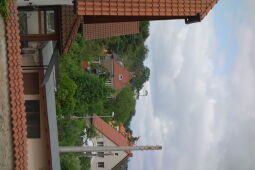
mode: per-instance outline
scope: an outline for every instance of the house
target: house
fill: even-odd
[[[61,53],[67,53],[77,33],[79,32],[83,35],[85,39],[89,40],[94,39],[105,38],[109,37],[116,36],[139,33],[139,22],[127,22],[95,24],[84,24],[84,17],[76,14],[74,6],[72,0],[51,0],[53,1],[45,0],[44,1],[32,0],[27,1],[21,0],[17,0],[19,8],[20,29],[21,39],[22,45],[25,45],[27,41],[40,41],[51,40],[58,41],[58,47]]]
[[[55,90],[56,84],[54,63],[58,53],[56,49],[56,42],[50,39],[46,39],[41,41],[21,41],[19,29],[17,2],[13,1],[8,4],[8,10],[10,14],[6,19],[6,33],[8,68],[10,103],[13,142],[14,160],[14,165],[15,169],[20,169],[24,170],[31,169],[31,170],[38,169],[47,170],[49,169],[60,170],[59,148],[58,143],[57,127],[55,101]],[[27,30],[34,31],[30,26]],[[33,19],[33,13],[31,15]]]
[[[157,2],[150,5],[151,2],[145,0],[142,5],[137,1],[117,1],[119,2],[111,1],[106,2],[95,0],[96,1],[76,0],[45,0],[41,1],[37,0],[17,0],[20,12],[19,16],[20,16],[21,41],[34,40],[32,41],[53,40],[60,40],[60,49],[63,53],[67,53],[78,31],[85,36],[85,39],[93,39],[139,33],[139,25],[138,21],[163,20],[170,19],[184,19],[186,23],[200,22],[218,1],[219,0],[203,1],[197,1],[187,0],[185,5],[181,2],[168,0],[165,2]],[[160,10],[158,9],[160,5]]]
[[[22,70],[24,85],[25,113],[26,111],[27,141],[27,147],[28,169],[60,169],[60,163],[58,145],[57,118],[56,120],[55,90],[56,88],[55,67],[53,66],[52,70],[47,76],[47,71],[51,65],[49,65],[52,57],[54,57],[54,45],[53,41],[48,41],[43,43],[42,43],[39,49],[31,55],[30,51],[27,49],[22,49]]]
[[[8,63],[8,73],[11,120],[12,128],[14,160],[15,169],[52,169],[56,170],[60,169],[55,111],[54,95],[54,66],[57,60],[58,53],[67,53],[76,34],[80,28],[81,22],[86,24],[120,22],[127,22],[145,20],[174,19],[185,19],[186,23],[190,23],[202,20],[217,2],[217,0],[205,1],[198,1],[186,0],[187,4],[179,3],[178,0],[173,3],[168,3],[164,2],[154,3],[146,2],[141,4],[137,1],[96,1],[75,0],[74,6],[71,0],[22,0],[12,1],[8,2],[8,11],[10,15],[6,17],[6,47]],[[117,145],[124,145],[129,144],[125,137],[122,137],[117,133],[98,119],[94,121],[97,129],[105,135],[105,140],[109,139],[109,143]],[[122,85],[126,76],[112,72],[118,76],[111,80],[112,85],[116,79]],[[115,168],[117,161],[109,165],[99,160],[96,165],[100,167],[107,167]],[[122,160],[130,156],[129,150],[128,152],[116,153],[121,155]],[[113,62],[119,69],[123,71],[120,63]],[[158,10],[158,5],[165,7]]]
[[[86,71],[86,70],[92,73],[100,75],[104,75],[107,74],[107,78],[109,76],[108,81],[107,79],[106,85],[109,86],[113,87],[116,91],[117,93],[121,91],[134,76],[135,75],[131,72],[130,72],[125,68],[123,63],[119,59],[116,53],[115,53],[110,50],[105,50],[105,56],[101,56],[99,57],[91,63],[88,62],[84,60],[82,63],[82,70]],[[93,68],[93,65],[99,65],[103,67],[104,69],[97,68]],[[110,73],[105,73],[108,71]]]
[[[132,146],[133,144],[127,137],[123,136],[123,134],[107,123],[99,117],[94,114],[94,118],[92,119],[92,123],[99,135],[91,139],[95,147],[96,146]],[[91,170],[102,169],[109,170],[117,168],[122,162],[126,160],[130,157],[132,157],[132,153],[129,151],[116,151],[114,152],[107,153],[101,152],[97,153],[97,155],[92,157],[91,162]]]
[[[107,80],[106,85],[111,86],[118,91],[119,91],[126,86],[127,83],[134,77],[133,73],[129,72],[124,66],[124,65],[118,58],[117,54],[114,54],[116,53],[109,51],[104,58],[99,60],[95,62],[98,63],[108,70],[110,74],[108,81]]]
[[[47,41],[52,41],[56,42],[56,46],[55,46],[58,50],[60,54],[67,53],[70,48],[72,41],[74,40],[80,26],[80,17],[75,15],[74,15],[72,3],[65,3],[61,5],[52,4],[52,3],[45,4],[48,1],[41,1],[44,5],[36,5],[37,3],[33,1],[22,1],[18,0],[19,21],[21,48],[36,48],[38,42]]]

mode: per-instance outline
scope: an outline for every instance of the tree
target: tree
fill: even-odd
[[[149,80],[150,74],[150,70],[149,68],[145,66],[141,66],[141,69],[140,67],[139,71],[136,72],[136,76],[131,80],[131,83],[134,89],[137,89],[135,90],[139,91],[143,88],[143,84],[147,81]]]
[[[71,154],[64,154],[66,155],[62,155],[60,160],[61,164],[61,169],[64,170],[81,170],[81,167],[79,158]]]
[[[123,89],[122,90],[115,99],[111,100],[105,104],[107,105],[105,106],[109,113],[111,113],[113,110],[115,113],[114,120],[124,123],[129,120],[130,117],[132,117],[132,115],[135,109],[135,105],[136,101],[135,102],[134,94],[133,90],[129,87],[127,87]]]
[[[75,81],[77,85],[77,89],[75,95],[76,100],[77,98],[76,110],[76,114],[84,114],[84,110],[79,109],[84,107],[81,106],[88,105],[88,111],[92,111],[90,109],[94,107],[94,105],[98,105],[96,106],[98,107],[102,106],[107,97],[111,96],[113,89],[108,86],[105,85],[105,80],[99,77],[92,74],[86,73],[88,72],[83,72],[83,74],[81,74],[75,78]]]

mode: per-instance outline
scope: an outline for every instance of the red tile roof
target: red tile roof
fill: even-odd
[[[84,70],[89,66],[87,61],[83,60],[85,61],[82,61],[82,70]]]
[[[145,20],[151,20],[159,19],[176,19],[176,17],[182,17],[184,18],[188,16],[196,16],[198,13],[201,17],[202,20],[212,8],[219,0],[176,0],[156,1],[152,3],[148,0],[144,0],[140,1],[136,0],[124,1],[95,1],[77,0],[76,10],[78,15],[82,15],[89,16],[85,19],[88,24],[90,16],[91,18],[91,22],[106,22],[106,18],[109,17],[108,23],[112,20],[118,20],[118,22],[121,18],[125,19],[130,22],[130,16],[147,16]],[[119,16],[119,20],[109,16]],[[132,20],[139,20],[139,17]],[[142,1],[143,5],[139,5]],[[125,18],[127,15],[129,18]],[[98,16],[96,17],[91,17],[92,16]]]
[[[114,143],[119,146],[130,146],[133,144],[129,142],[129,140],[122,135],[115,129],[110,125],[103,120],[95,114],[94,113],[95,118],[93,118],[93,122],[92,122],[95,128],[101,133]]]
[[[132,79],[133,76],[132,75],[125,67],[120,64],[120,61],[116,60],[114,60],[114,88],[119,89],[124,88],[128,82]]]
[[[7,50],[9,78],[10,101],[11,107],[12,126],[13,136],[14,151],[15,161],[15,170],[28,170],[27,142],[27,135],[26,116],[24,102],[24,92],[22,71],[21,64],[21,58],[22,60],[20,45],[19,27],[18,16],[17,5],[16,1],[11,1],[8,6],[8,11],[9,15],[6,19],[6,30]]]

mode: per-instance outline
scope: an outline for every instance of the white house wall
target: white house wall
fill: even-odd
[[[110,170],[114,167],[122,160],[127,156],[127,153],[123,151],[116,151],[112,152],[115,155],[112,155],[101,157],[97,157],[97,156],[92,158],[91,163],[91,170]],[[93,138],[92,140],[95,146],[97,143],[98,142],[104,142],[104,146],[117,146],[113,142],[106,137],[100,134],[99,137]],[[104,162],[104,168],[97,168],[97,163],[100,162]],[[116,156],[115,153],[118,153],[118,156]]]
[[[27,1],[21,0],[17,0],[18,6],[29,6],[30,2],[32,6],[39,6],[54,5],[72,5],[72,0],[31,0]]]

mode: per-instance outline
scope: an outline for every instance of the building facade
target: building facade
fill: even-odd
[[[98,61],[94,61],[97,63],[101,65],[109,71],[109,78],[106,83],[106,85],[113,87],[117,92],[124,88],[133,77],[133,74],[127,70],[124,66],[124,65],[118,58],[117,54],[114,53],[110,51],[107,55]]]
[[[60,169],[60,163],[58,147],[58,141],[56,121],[55,88],[56,90],[55,72],[55,68],[53,65],[53,69],[50,74],[49,77],[43,86],[42,85],[45,80],[46,75],[49,64],[54,52],[54,41],[36,42],[32,41],[27,43],[28,47],[21,49],[22,61],[22,69],[24,85],[25,113],[26,111],[27,139],[28,165],[28,169],[40,169],[44,170],[49,169]]]
[[[127,137],[123,135],[120,131],[117,130],[109,124],[107,123],[103,120],[95,115],[93,116],[95,116],[92,121],[93,126],[95,127],[99,135],[91,139],[93,143],[94,146],[131,146],[134,144],[129,141]],[[113,170],[119,166],[122,162],[132,156],[132,153],[129,151],[115,151],[113,152],[100,152],[96,153],[96,156],[93,156],[91,160],[91,170],[103,169],[106,170]]]

